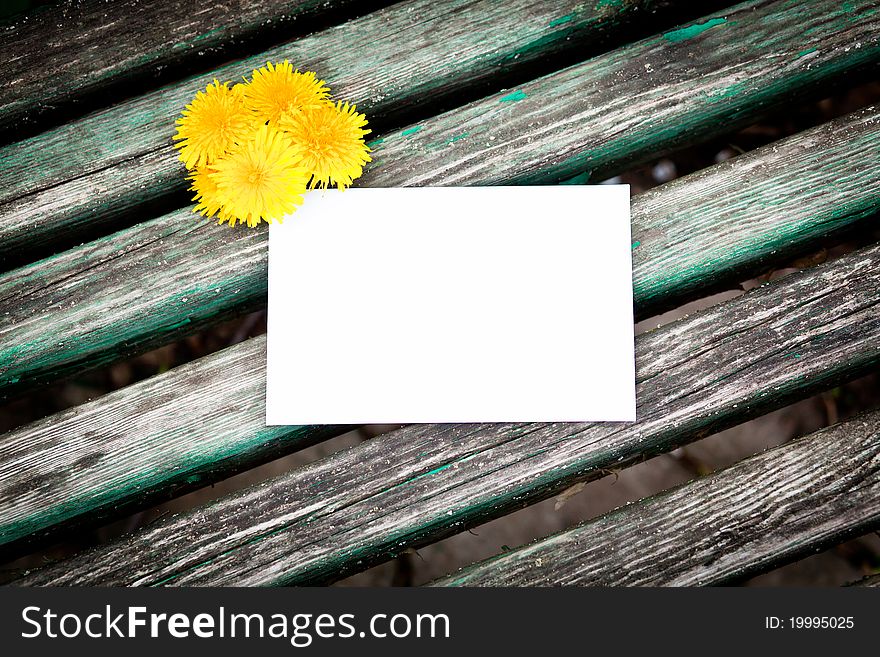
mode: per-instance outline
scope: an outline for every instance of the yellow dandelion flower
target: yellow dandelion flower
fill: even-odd
[[[281,219],[301,205],[309,176],[309,172],[299,164],[296,150],[287,136],[275,128],[264,124],[260,126],[250,140],[240,145],[214,164],[214,172],[209,174],[216,186],[216,201],[222,208],[219,222],[228,221],[232,225],[237,221],[252,227],[264,220],[270,223]]]
[[[212,164],[237,143],[252,133],[258,121],[243,103],[243,84],[230,88],[227,83],[220,84],[216,79],[203,91],[199,91],[193,101],[184,109],[182,117],[176,121],[178,127],[174,139],[179,141],[174,146],[181,150],[179,158],[190,171],[197,167]]]
[[[192,200],[197,203],[193,210],[209,218],[220,215],[219,224],[228,219],[228,213],[222,206],[219,198],[217,185],[213,177],[214,169],[207,167],[199,167],[188,177],[193,183],[189,189],[196,193]]]
[[[300,72],[294,69],[286,59],[285,61],[274,65],[269,61],[265,67],[254,70],[251,81],[245,85],[244,92],[246,102],[262,121],[277,122],[283,112],[292,113],[299,110],[318,106],[327,100],[329,91],[323,80],[317,79],[314,72]]]
[[[327,187],[333,184],[342,189],[351,185],[353,180],[360,176],[364,165],[371,160],[368,154],[370,150],[364,142],[364,136],[371,131],[363,128],[367,123],[365,116],[356,112],[355,106],[338,102],[337,104],[325,103],[319,107],[283,115],[278,126],[285,131],[300,154],[301,162],[313,175],[310,187]]]

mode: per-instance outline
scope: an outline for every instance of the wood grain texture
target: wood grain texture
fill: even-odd
[[[265,337],[259,337],[0,436],[0,559],[17,555],[60,534],[91,526],[199,487],[347,430],[343,427],[271,427],[265,425]]]
[[[544,586],[567,585],[602,586],[692,586],[718,585],[753,576],[880,527],[880,413],[874,413],[835,426],[745,460],[733,466],[654,497],[627,506],[563,532],[464,569],[434,583],[441,586]]]
[[[307,33],[316,26],[344,20],[383,3],[351,0],[236,0],[220,3],[210,0],[189,0],[177,3],[145,2],[138,0],[80,0],[74,3],[69,0],[33,11],[0,28],[0,40],[5,57],[0,63],[0,79],[7,81],[0,90],[0,133],[13,133],[63,109],[72,110],[92,100],[106,105],[120,93],[130,91],[135,82],[144,90],[168,78],[205,69],[241,52]]]
[[[870,576],[869,576],[851,584],[851,586],[868,587],[880,587],[880,573]]]
[[[145,205],[169,209],[186,205],[184,172],[171,145],[175,121],[185,104],[212,79],[238,80],[269,60],[289,59],[299,67],[314,70],[327,79],[336,97],[353,101],[368,115],[374,129],[413,115],[430,115],[451,98],[473,98],[501,85],[519,70],[529,75],[537,68],[552,66],[556,59],[594,52],[601,45],[623,37],[627,26],[645,15],[662,25],[664,16],[678,15],[673,0],[629,0],[612,3],[585,3],[574,0],[513,0],[501,4],[492,0],[411,0],[301,39],[280,45],[256,56],[226,64],[208,73],[172,84],[106,108],[55,129],[0,149],[0,260],[73,242],[84,227],[112,230],[120,221],[133,223],[135,218],[154,217],[138,208]]]
[[[266,297],[267,235],[265,230],[234,230],[194,221],[188,210],[181,210],[0,276],[0,397],[161,345],[222,318],[261,307]],[[743,277],[852,225],[880,209],[880,108],[872,107],[668,184],[634,199],[632,207],[635,303],[640,317],[669,306],[698,290],[736,283]],[[381,166],[392,170],[394,160]]]
[[[880,365],[880,244],[829,264],[795,274],[728,302],[639,337],[636,343],[638,423],[566,424],[411,425],[190,512],[169,517],[120,540],[24,576],[19,584],[307,584],[336,579],[421,545],[554,495],[572,485],[704,436]]]

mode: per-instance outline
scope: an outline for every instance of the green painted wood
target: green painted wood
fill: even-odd
[[[880,411],[829,428],[747,459],[731,467],[659,495],[645,499],[536,542],[463,569],[434,583],[439,586],[703,586],[730,583],[776,568],[880,527]]]
[[[0,79],[7,81],[0,89],[0,132],[13,137],[25,127],[68,113],[81,113],[82,106],[103,105],[125,92],[156,86],[159,82],[227,61],[237,53],[264,49],[269,43],[280,41],[375,8],[383,3],[348,0],[249,0],[245,2],[219,3],[212,0],[190,0],[184,3],[143,2],[139,0],[82,0],[51,5],[18,17],[0,28],[3,56],[0,62]]]
[[[224,318],[264,306],[266,293],[267,236],[264,230],[233,230],[193,221],[184,209],[0,276],[0,397],[129,356],[165,343]],[[633,200],[632,211],[634,242],[634,291],[639,316],[664,309],[700,289],[733,283],[856,223],[880,209],[880,108],[872,107],[669,184]]]
[[[186,204],[188,197],[182,168],[171,145],[174,123],[187,101],[213,78],[237,80],[268,61],[287,59],[326,78],[337,97],[353,101],[367,114],[374,129],[407,121],[406,117],[430,116],[443,106],[479,96],[513,82],[530,77],[627,37],[632,24],[649,15],[654,25],[670,24],[682,13],[695,9],[675,0],[630,0],[612,3],[585,3],[574,0],[513,0],[501,4],[492,0],[409,0],[330,29],[276,47],[254,56],[114,105],[34,137],[0,149],[0,258],[23,263],[30,253],[47,253],[54,247],[76,243],[82,233],[92,236],[116,229],[121,221],[130,224]]]
[[[310,584],[339,578],[401,553],[554,495],[580,481],[591,479],[758,415],[880,366],[880,244],[828,264],[795,274],[637,338],[636,345],[638,418],[637,423],[412,425],[365,442],[287,474],[193,510],[167,518],[111,543],[24,576],[17,584],[191,585],[196,584]]]
[[[15,557],[65,532],[70,533],[209,484],[256,465],[346,431],[348,427],[265,427],[265,337],[260,337],[180,367],[0,436],[0,558]]]

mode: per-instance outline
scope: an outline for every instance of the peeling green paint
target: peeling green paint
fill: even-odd
[[[634,250],[640,246],[641,244],[641,242],[640,241],[636,241],[632,243],[632,250]]]
[[[598,0],[594,7],[597,11],[608,7],[622,8],[624,3],[623,0]]]
[[[400,134],[405,137],[414,134],[422,129],[422,126],[413,126],[413,127],[403,130]]]
[[[568,23],[572,22],[575,18],[574,14],[569,14],[553,20],[549,22],[549,27],[556,27]]]
[[[818,48],[814,47],[802,51],[798,53],[797,54],[795,58],[796,59],[800,58],[807,55],[818,51]]]
[[[558,44],[568,38],[573,32],[575,27],[572,23],[559,29],[544,35],[533,41],[520,47],[505,57],[505,61],[509,64],[511,62],[530,55],[540,55],[550,49],[558,48]]]
[[[184,319],[169,325],[165,328],[168,330],[173,330],[178,329],[189,324],[192,321],[188,318],[184,318]]]
[[[470,134],[466,131],[458,135],[453,136],[446,140],[445,144],[448,145],[452,144],[468,136]]]
[[[500,98],[499,102],[517,102],[523,100],[527,98],[527,94],[521,90],[516,91],[511,93]]]
[[[590,179],[591,175],[591,171],[586,171],[569,179],[563,181],[559,184],[566,185],[583,185],[588,183]]]
[[[715,103],[731,99],[750,88],[748,84],[743,82],[741,82],[732,84],[725,88],[706,94],[707,101],[710,103]]]
[[[378,138],[376,139],[371,141],[367,143],[367,146],[372,149],[373,148],[385,142],[384,138]]]
[[[688,40],[695,37],[704,32],[716,26],[728,23],[726,18],[713,18],[700,23],[695,23],[691,25],[667,32],[663,36],[667,41],[676,43]]]

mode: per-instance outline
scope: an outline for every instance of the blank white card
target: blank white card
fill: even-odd
[[[626,185],[589,186],[348,189],[309,193],[299,212],[270,227],[267,404],[268,425],[451,422],[588,421],[635,421],[634,343],[629,191]]]

